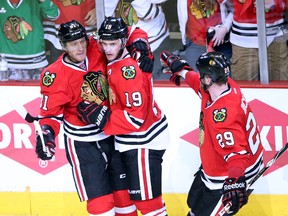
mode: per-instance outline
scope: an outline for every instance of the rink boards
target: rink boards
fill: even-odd
[[[25,122],[15,111],[14,107],[9,103],[9,99],[16,101],[19,106],[23,105],[32,115],[37,115],[40,101],[39,86],[0,86],[0,99],[1,103],[0,116],[0,171],[1,175],[0,182],[0,216],[5,215],[86,215],[85,204],[80,202],[76,193],[70,169],[65,157],[63,141],[60,137],[57,141],[56,158],[54,162],[43,163],[37,159],[34,150],[34,126]],[[186,215],[188,209],[186,205],[186,197],[194,176],[200,164],[197,141],[200,100],[194,92],[188,87],[182,87],[178,88],[166,86],[166,87],[155,87],[155,98],[158,104],[166,115],[169,123],[170,137],[170,143],[164,157],[163,168],[163,190],[169,216],[179,216]],[[244,86],[243,92],[247,100],[251,105],[258,123],[262,142],[265,150],[264,157],[266,163],[287,141],[288,125],[288,88],[252,87]],[[271,169],[267,174],[259,179],[255,185],[255,190],[248,203],[237,215],[271,215],[284,216],[288,210],[287,202],[288,194],[288,151]]]

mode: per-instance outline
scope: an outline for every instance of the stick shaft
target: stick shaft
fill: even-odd
[[[279,150],[276,154],[271,160],[267,162],[266,166],[260,170],[256,176],[252,179],[251,180],[248,184],[247,186],[248,188],[252,186],[268,169],[275,163],[278,159],[288,148],[288,143],[286,143],[283,148]]]

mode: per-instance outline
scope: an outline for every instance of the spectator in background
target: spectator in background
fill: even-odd
[[[224,41],[225,37],[229,32],[231,26],[233,14],[233,8],[232,3],[228,0],[224,1],[220,0],[205,0],[201,1],[197,0],[178,0],[177,8],[178,12],[178,16],[181,34],[182,38],[183,48],[180,52],[174,52],[175,55],[179,54],[183,55],[182,58],[186,59],[191,66],[196,69],[195,65],[198,58],[201,54],[207,52],[206,39],[206,34],[209,27],[215,30],[215,35],[212,39],[214,46],[215,51],[221,51],[229,60],[232,55],[231,45],[229,41]]]
[[[242,0],[244,1],[233,0],[235,12],[234,13],[232,29],[230,36],[230,40],[232,44],[233,55],[232,56],[232,70],[233,72],[232,77],[236,80],[260,80],[260,75],[258,57],[258,36],[256,10],[256,0]],[[287,0],[265,0],[265,20],[266,24],[267,46],[269,80],[288,80],[288,45],[287,47],[288,33],[287,24],[284,26],[284,14],[287,9]]]
[[[58,7],[60,11],[60,15],[57,19],[53,21],[49,20],[44,20],[43,24],[44,28],[44,35],[46,47],[46,52],[49,64],[53,63],[63,52],[56,33],[59,26],[62,23],[68,22],[72,20],[76,20],[84,26],[86,30],[88,35],[92,33],[97,29],[96,24],[96,11],[95,0],[81,0],[77,1],[73,0],[51,0]]]
[[[108,17],[108,16],[121,17],[128,26],[132,26],[133,28],[138,27],[146,31],[149,37],[148,40],[152,51],[155,57],[153,72],[153,78],[156,79],[163,78],[163,75],[159,58],[161,52],[165,49],[170,49],[172,45],[171,40],[169,37],[169,30],[163,10],[162,5],[164,2],[168,4],[168,0],[135,0],[131,1],[127,0],[105,0],[105,16]]]
[[[44,18],[54,20],[59,16],[59,9],[49,0],[27,0],[23,1],[19,0],[1,0],[0,27],[1,25],[0,38],[0,54],[5,55],[7,61],[10,74],[9,80],[21,80],[38,79],[41,72],[48,64],[45,53],[44,35],[42,22]]]

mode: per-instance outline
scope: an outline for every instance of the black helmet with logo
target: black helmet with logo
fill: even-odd
[[[100,41],[101,40],[115,40],[120,39],[127,38],[128,34],[128,28],[122,18],[111,17],[107,17],[103,22],[100,27],[98,33]]]
[[[201,55],[198,59],[196,63],[196,66],[200,74],[200,79],[204,78],[205,75],[210,75],[213,82],[215,83],[226,82],[228,78],[230,71],[230,61],[225,57],[223,53],[219,52],[209,52]]]
[[[74,20],[64,23],[61,24],[58,29],[58,34],[59,40],[63,43],[76,40],[85,37],[86,37],[87,40],[87,36],[85,28],[78,22],[75,20]]]

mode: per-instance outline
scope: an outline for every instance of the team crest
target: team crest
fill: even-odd
[[[14,43],[25,39],[29,34],[29,32],[32,32],[32,26],[22,18],[21,18],[17,16],[9,16],[4,24],[3,31],[5,35],[7,40],[11,40]]]
[[[93,102],[100,104],[107,99],[108,99],[109,89],[108,82],[106,78],[102,73],[101,71],[96,71],[98,72],[90,72],[84,75],[84,80],[81,87],[81,98],[88,101]]]
[[[132,1],[128,2],[126,1],[120,0],[117,5],[115,11],[115,17],[121,17],[125,23],[129,26],[132,26],[133,24],[137,24],[137,23],[139,19],[135,10],[131,4]]]
[[[214,110],[213,113],[214,114],[213,119],[216,123],[219,122],[224,122],[227,116],[227,112],[226,108],[223,108],[219,110]]]
[[[131,66],[125,67],[126,66],[122,67],[121,71],[122,69],[122,74],[123,76],[126,80],[135,78],[136,74],[136,71],[134,66],[130,65]]]
[[[55,77],[56,79],[56,75],[55,73],[51,73],[48,71],[46,71],[42,79],[42,84],[47,87],[51,86],[53,84]]]

